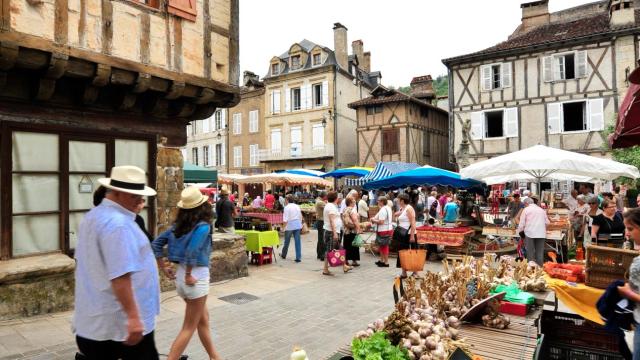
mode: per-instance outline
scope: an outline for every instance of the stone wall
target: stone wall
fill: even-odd
[[[74,298],[74,274],[75,264],[74,260],[64,254],[54,254],[9,260],[0,262],[0,320],[16,318],[69,310],[73,308]]]
[[[248,259],[246,254],[244,237],[236,234],[227,234],[215,233],[213,237],[213,251],[210,257],[210,271],[211,275],[210,282],[215,282],[249,276],[248,269]],[[169,280],[161,271],[160,275],[161,291],[175,290],[175,281]]]
[[[176,205],[180,198],[180,194],[184,187],[183,158],[179,149],[166,147],[159,144],[157,154],[157,160],[156,164],[157,170],[156,188],[157,192],[156,201],[156,235],[168,228],[174,219],[178,209]]]

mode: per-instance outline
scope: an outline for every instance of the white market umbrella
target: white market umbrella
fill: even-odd
[[[583,178],[606,180],[612,180],[619,177],[640,178],[640,173],[636,167],[614,161],[541,145],[536,145],[529,148],[475,163],[465,168],[461,169],[460,173],[463,178],[469,178],[480,180],[497,177],[509,178],[513,179],[518,176],[527,176],[540,182],[541,180],[555,177],[575,180],[579,177]]]
[[[599,179],[595,179],[590,177],[573,175],[565,174],[558,172],[556,172],[551,174],[546,177],[539,179],[528,174],[524,173],[513,174],[511,175],[494,176],[482,178],[481,181],[487,184],[487,185],[502,184],[509,182],[521,181],[536,182],[539,180],[542,181],[549,181],[553,180],[560,181],[566,181],[587,182],[592,183],[600,181]]]

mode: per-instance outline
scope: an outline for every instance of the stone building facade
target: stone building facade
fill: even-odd
[[[260,158],[268,172],[296,168],[305,168],[328,171],[336,167],[351,166],[357,163],[356,132],[356,117],[355,110],[348,108],[348,103],[367,97],[380,80],[380,73],[370,71],[371,53],[364,52],[363,41],[357,40],[352,43],[352,55],[348,55],[347,40],[347,28],[338,22],[334,26],[334,49],[316,44],[306,39],[293,45],[284,53],[271,59],[267,76],[264,77],[265,91],[264,102],[265,116],[266,148],[260,151]]]
[[[248,175],[260,174],[265,172],[265,165],[260,162],[260,152],[265,149],[266,139],[265,113],[264,109],[265,103],[265,85],[256,74],[245,70],[240,95],[241,99],[238,105],[229,109],[229,144],[228,149],[229,173]]]
[[[159,199],[150,198],[142,215],[153,234],[157,224],[165,224],[181,187],[178,161],[157,148],[185,146],[186,140],[185,124],[210,117],[217,108],[233,106],[239,101],[238,28],[238,0],[173,0],[127,1],[72,0],[50,1],[4,0],[0,17],[0,217],[0,318],[31,315],[68,309],[72,306],[74,253],[78,223],[92,207],[92,193],[97,187],[97,179],[108,175],[112,166],[130,164],[145,169],[151,186],[159,186]]]
[[[187,143],[182,152],[184,159],[195,165],[217,170],[219,174],[228,172],[227,152],[228,148],[228,130],[227,125],[228,109],[224,108],[219,108],[210,117],[205,119],[192,121],[186,128],[187,138]]]
[[[431,76],[415,77],[411,82],[412,96],[380,85],[374,89],[369,97],[349,104],[357,113],[357,136],[358,164],[362,166],[375,167],[376,163],[381,161],[385,162],[396,161],[422,164],[447,169],[451,166],[448,157],[448,139],[449,133],[448,112],[431,104],[435,96],[433,89]]]
[[[468,121],[471,131],[469,162],[474,162],[540,144],[602,157],[609,157],[603,130],[612,122],[629,85],[627,77],[637,64],[639,48],[639,1],[625,0],[612,0],[600,1],[553,13],[548,12],[548,0],[541,0],[522,4],[522,22],[506,41],[479,52],[443,60],[448,69],[449,78],[450,126],[450,152],[453,156],[459,149],[462,138],[462,128]]]

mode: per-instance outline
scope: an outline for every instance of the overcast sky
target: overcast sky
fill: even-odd
[[[446,67],[442,64],[441,59],[465,54],[483,49],[505,40],[520,22],[521,16],[520,4],[529,0],[393,0],[323,0],[319,1],[299,0],[241,0],[240,5],[240,59],[241,71],[250,70],[262,76],[266,74],[271,58],[288,50],[293,43],[306,39],[333,49],[333,23],[340,22],[348,28],[348,47],[351,54],[351,41],[361,39],[364,43],[365,51],[371,51],[372,70],[382,71],[382,84],[389,86],[406,86],[414,76],[429,74],[435,76],[446,73]],[[550,0],[550,12],[590,2],[594,0]]]

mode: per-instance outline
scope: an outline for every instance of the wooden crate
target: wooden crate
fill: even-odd
[[[604,289],[613,281],[621,279],[625,279],[629,268],[634,258],[640,255],[639,251],[614,248],[593,245],[587,247],[586,258],[586,275],[585,284],[594,287]]]

